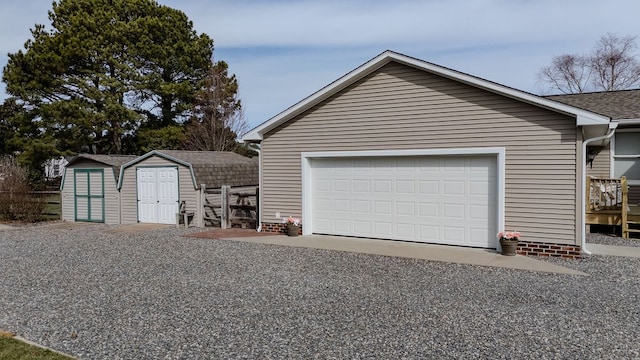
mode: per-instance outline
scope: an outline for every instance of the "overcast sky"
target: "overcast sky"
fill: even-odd
[[[228,62],[232,73],[237,75],[246,117],[251,127],[258,125],[324,86],[388,49],[513,87],[538,94],[545,90],[536,81],[536,74],[541,67],[549,64],[553,56],[565,53],[585,53],[590,51],[599,37],[609,32],[621,35],[639,36],[640,1],[636,0],[354,0],[228,0],[217,1],[195,0],[159,0],[159,3],[181,10],[193,21],[196,31],[206,33],[215,41],[214,59]],[[19,50],[30,36],[30,30],[37,23],[49,25],[46,12],[51,8],[51,0],[2,1],[0,5],[0,66],[6,66],[7,53]],[[6,97],[4,84],[0,84],[0,99]]]

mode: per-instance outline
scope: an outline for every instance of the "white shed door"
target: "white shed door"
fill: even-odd
[[[490,248],[496,248],[497,218],[497,165],[495,156],[410,156],[406,157],[327,158],[311,160],[311,212],[313,233],[365,237]]]
[[[138,221],[145,223],[154,223],[171,224],[175,223],[175,213],[179,211],[179,194],[177,169],[173,167],[160,167],[156,168],[137,168],[138,215]]]

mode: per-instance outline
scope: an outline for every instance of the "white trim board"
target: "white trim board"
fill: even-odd
[[[315,159],[324,158],[357,157],[396,157],[419,156],[492,155],[496,155],[497,173],[498,182],[497,187],[497,207],[498,211],[497,218],[497,229],[504,229],[505,195],[505,161],[506,149],[503,147],[491,147],[487,148],[466,148],[444,149],[423,149],[401,150],[346,151],[312,152],[301,152],[302,209],[303,227],[303,235],[312,235],[313,224],[311,196],[310,192],[312,188],[311,179],[312,175],[311,160]]]

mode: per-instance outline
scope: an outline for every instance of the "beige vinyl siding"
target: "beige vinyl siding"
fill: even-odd
[[[75,221],[74,204],[74,169],[102,169],[104,172],[104,177],[105,223],[110,224],[119,224],[119,211],[120,207],[119,202],[120,194],[117,190],[116,182],[114,172],[112,167],[108,166],[88,160],[84,160],[74,163],[72,166],[65,169],[64,183],[61,190],[62,220],[71,222]]]
[[[178,167],[179,192],[180,201],[186,201],[187,211],[196,211],[196,200],[197,193],[194,187],[191,173],[188,167],[179,164],[162,158],[157,156],[152,156],[124,170],[121,191],[122,200],[121,204],[122,220],[123,224],[138,223],[137,202],[137,198],[136,169],[143,167]]]
[[[506,153],[506,228],[520,230],[527,241],[566,243],[577,243],[576,216],[576,175],[576,119],[392,62],[264,136],[263,144],[263,222],[281,222],[274,215],[279,211],[282,216],[301,215],[301,173],[300,152],[312,151],[386,150],[485,147],[506,147]]]
[[[593,161],[592,166],[587,165],[587,175],[590,176],[608,178],[610,177],[610,150],[608,145],[600,151],[596,156]]]

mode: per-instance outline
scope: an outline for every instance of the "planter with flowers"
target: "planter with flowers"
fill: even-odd
[[[288,236],[297,236],[299,231],[299,228],[301,224],[301,219],[290,216],[285,221],[287,233]]]
[[[502,251],[502,255],[511,256],[515,256],[516,254],[517,245],[521,236],[520,232],[514,231],[502,231],[497,234],[500,241]]]

